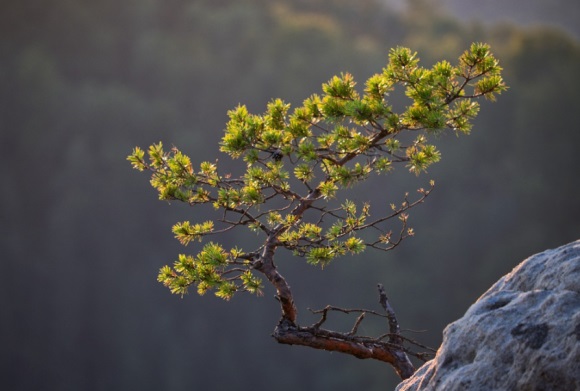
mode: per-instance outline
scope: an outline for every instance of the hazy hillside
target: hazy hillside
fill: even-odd
[[[146,176],[132,170],[126,158],[134,146],[163,141],[166,146],[175,145],[198,161],[218,159],[225,171],[239,163],[217,152],[228,110],[244,102],[252,112],[261,113],[270,99],[279,97],[294,104],[317,92],[334,74],[350,71],[363,89],[363,81],[385,65],[389,48],[401,44],[418,51],[424,65],[446,58],[452,62],[474,41],[488,42],[499,59],[510,89],[493,104],[485,101],[471,136],[446,135],[437,140],[443,160],[417,179],[403,169],[354,189],[357,201],[371,201],[381,208],[435,179],[437,187],[428,200],[411,214],[410,221],[417,235],[388,254],[369,251],[360,257],[339,259],[323,271],[285,253],[278,265],[295,291],[302,323],[312,320],[307,307],[377,307],[376,283],[384,283],[403,328],[429,330],[411,337],[430,345],[438,345],[444,325],[458,318],[485,289],[527,255],[580,238],[580,182],[578,178],[580,134],[580,44],[562,31],[471,23],[425,1],[409,0],[407,11],[395,12],[377,0],[78,0],[0,1],[0,156],[2,172],[0,199],[0,383],[3,389],[19,391],[38,390],[271,390],[275,381],[279,390],[386,390],[398,381],[387,365],[324,352],[278,345],[269,336],[280,315],[271,289],[261,299],[242,296],[227,303],[210,295],[177,297],[155,281],[160,266],[173,262],[179,253],[195,253],[199,242],[184,248],[174,238],[170,227],[178,221],[202,222],[208,217],[183,205],[160,203]],[[547,12],[522,5],[524,13]],[[231,245],[238,245],[244,238],[231,236]],[[395,96],[395,106],[407,104]]]
[[[462,18],[477,20],[484,20],[488,23],[503,22],[511,22],[528,25],[535,24],[547,25],[558,28],[562,28],[580,38],[580,2],[576,0],[512,0],[508,1],[502,0],[440,0],[450,12]]]

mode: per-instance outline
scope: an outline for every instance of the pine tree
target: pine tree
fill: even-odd
[[[274,258],[280,249],[287,249],[310,264],[324,267],[340,256],[360,253],[369,248],[389,252],[414,233],[408,222],[409,210],[423,202],[433,189],[433,181],[413,199],[407,192],[399,205],[391,204],[391,210],[371,215],[369,203],[358,204],[351,200],[341,198],[340,191],[351,187],[375,174],[387,174],[397,166],[405,166],[412,174],[419,175],[441,158],[440,153],[429,139],[449,129],[457,134],[469,134],[479,109],[478,97],[494,101],[496,96],[507,89],[501,77],[501,68],[486,44],[475,43],[460,56],[456,66],[446,61],[439,62],[429,69],[421,67],[416,53],[407,48],[400,47],[390,50],[387,67],[367,80],[362,94],[358,92],[352,75],[345,73],[334,77],[322,86],[322,94],[314,94],[292,111],[290,105],[279,99],[272,100],[262,115],[251,114],[243,104],[228,112],[229,119],[219,150],[245,162],[245,172],[237,176],[219,171],[217,162],[203,162],[195,169],[190,158],[176,148],[164,149],[161,142],[150,146],[146,152],[137,146],[128,158],[134,169],[151,171],[151,184],[158,191],[160,200],[178,200],[195,207],[209,203],[216,211],[214,221],[194,222],[184,221],[173,225],[173,234],[184,246],[193,241],[205,241],[201,251],[195,255],[180,254],[172,266],[162,266],[157,279],[176,294],[183,295],[193,286],[200,295],[210,291],[227,301],[240,291],[260,295],[264,285],[263,278],[275,288],[281,311],[281,318],[273,333],[278,342],[347,353],[360,358],[372,358],[389,363],[403,380],[415,372],[408,353],[424,360],[429,354],[411,351],[405,344],[423,346],[401,335],[398,322],[383,288],[379,283],[379,299],[385,313],[366,310],[350,310],[329,306],[319,311],[321,319],[312,326],[299,326],[297,319],[297,308],[290,286],[279,270]],[[258,234],[259,242],[254,248],[225,248],[221,243],[205,240],[237,229],[246,229]],[[331,310],[359,314],[351,331],[346,334],[321,328]],[[383,336],[372,338],[357,335],[357,328],[367,314],[386,317],[390,328]],[[401,88],[412,103],[398,114],[388,102],[389,94]],[[393,231],[391,222],[399,220],[399,227]]]

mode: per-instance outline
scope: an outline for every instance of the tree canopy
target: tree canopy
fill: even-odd
[[[478,98],[484,97],[493,101],[496,95],[506,90],[498,62],[485,44],[475,43],[460,56],[456,66],[442,60],[429,69],[420,66],[417,54],[404,46],[391,49],[387,66],[367,80],[361,96],[351,73],[342,73],[322,85],[322,95],[314,94],[293,110],[281,99],[272,99],[262,115],[251,114],[243,104],[231,111],[219,149],[235,159],[243,158],[247,169],[240,175],[220,172],[217,163],[205,161],[195,170],[190,158],[175,147],[166,151],[161,143],[150,145],[147,160],[144,149],[136,147],[128,158],[135,169],[152,171],[151,184],[158,192],[160,199],[182,201],[194,207],[209,203],[218,213],[217,219],[197,222],[182,221],[173,226],[173,234],[184,245],[242,227],[257,233],[262,238],[256,246],[249,249],[238,246],[229,249],[212,241],[206,243],[197,255],[180,254],[173,267],[163,266],[157,279],[175,293],[184,295],[193,284],[201,295],[214,288],[216,296],[229,300],[239,290],[261,295],[263,283],[257,274],[263,275],[275,287],[281,306],[282,320],[292,326],[297,326],[297,310],[290,287],[274,264],[275,253],[283,247],[313,265],[325,266],[338,256],[360,253],[368,247],[385,251],[392,250],[414,232],[408,225],[408,210],[422,202],[434,188],[433,180],[428,189],[419,188],[420,197],[412,201],[407,193],[399,206],[392,204],[390,214],[383,211],[371,216],[369,202],[359,205],[348,199],[341,199],[339,207],[330,207],[326,201],[339,198],[339,191],[366,180],[373,174],[387,174],[395,165],[404,164],[410,172],[418,175],[440,159],[440,153],[428,139],[447,129],[468,135],[479,109]],[[402,112],[396,113],[389,101],[389,94],[401,87],[411,102]],[[390,358],[384,361],[390,362],[404,379],[413,372],[402,368],[406,364]],[[402,227],[395,235],[387,223],[394,218],[400,219]],[[344,351],[327,343],[322,349]]]

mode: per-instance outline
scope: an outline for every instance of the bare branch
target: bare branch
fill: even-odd
[[[329,305],[327,305],[324,309],[318,310],[313,310],[309,309],[313,314],[317,314],[321,313],[324,314],[329,311],[334,311],[341,312],[346,314],[355,313],[368,313],[377,316],[386,318],[387,316],[378,312],[372,310],[364,309],[346,309]]]
[[[349,333],[347,335],[351,336],[356,334],[358,330],[358,327],[365,317],[366,313],[364,312],[362,312],[357,319],[353,327]]]
[[[400,335],[398,337],[416,346],[420,347],[429,351],[429,353],[425,352],[420,353],[408,352],[407,353],[412,355],[415,356],[419,354],[423,356],[436,353],[436,349],[432,348],[420,343],[413,339]],[[382,340],[388,337],[392,337],[392,333],[387,333],[375,338],[378,340]]]

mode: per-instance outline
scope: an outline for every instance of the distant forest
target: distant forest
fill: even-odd
[[[384,283],[403,328],[428,331],[412,337],[436,348],[445,325],[458,318],[490,285],[528,255],[580,238],[579,123],[580,43],[561,28],[471,22],[457,18],[427,1],[410,1],[405,10],[395,9],[380,1],[232,0],[100,0],[19,0],[0,3],[0,153],[3,171],[0,199],[0,312],[1,370],[3,388],[13,390],[187,390],[269,390],[274,378],[282,391],[299,389],[382,390],[398,381],[386,365],[323,352],[278,345],[269,336],[278,314],[272,291],[259,298],[241,296],[229,304],[213,297],[190,295],[178,300],[156,281],[157,270],[183,249],[172,236],[171,227],[177,220],[205,221],[185,206],[160,202],[145,178],[132,171],[125,158],[134,146],[161,141],[201,160],[218,160],[225,165],[243,164],[217,151],[229,110],[242,102],[255,112],[262,112],[268,101],[277,97],[298,105],[335,74],[348,71],[361,82],[386,65],[388,49],[401,44],[419,52],[423,64],[456,58],[473,42],[488,42],[501,65],[509,90],[493,105],[485,105],[470,136],[440,138],[442,161],[417,178],[394,174],[353,189],[356,200],[387,204],[398,200],[402,192],[436,180],[436,190],[410,217],[416,236],[388,254],[367,251],[360,257],[341,259],[323,271],[288,257],[280,263],[302,303],[314,309],[330,304],[346,307],[377,307],[376,283]],[[405,97],[393,96],[396,105],[406,105]],[[308,319],[308,308],[299,308],[300,316]],[[232,245],[243,238],[231,236]]]

